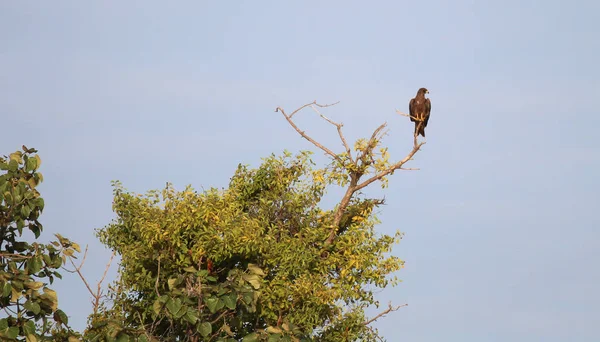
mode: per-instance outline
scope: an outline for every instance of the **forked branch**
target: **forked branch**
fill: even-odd
[[[425,142],[418,143],[415,134],[414,139],[413,147],[406,157],[384,169],[378,169],[376,173],[365,181],[360,182],[361,178],[366,174],[368,169],[373,167],[374,162],[373,157],[373,151],[381,139],[386,133],[383,129],[388,125],[385,123],[376,128],[366,146],[359,151],[356,159],[352,159],[351,150],[343,134],[342,130],[343,124],[337,123],[323,115],[316,107],[328,107],[333,105],[320,105],[314,102],[303,105],[288,115],[281,107],[277,107],[275,111],[282,113],[290,125],[304,138],[333,158],[345,167],[348,175],[349,182],[344,195],[341,200],[334,215],[333,225],[330,233],[325,242],[326,245],[331,244],[335,238],[342,217],[354,195],[357,192],[374,182],[380,180],[398,170],[418,170],[414,169],[404,168],[404,165],[411,160]],[[297,127],[292,118],[296,113],[309,106],[323,119],[337,128],[338,133],[349,159],[344,159],[342,155],[334,152],[309,136]],[[411,117],[411,116],[397,111],[400,115]],[[422,120],[412,117],[421,124]]]
[[[93,307],[93,314],[95,315],[99,309],[101,298],[103,297],[102,292],[102,284],[106,277],[108,271],[111,265],[116,252],[113,252],[107,264],[104,272],[100,280],[98,281],[95,293],[86,279],[82,274],[81,270],[86,260],[88,249],[87,245],[81,262],[78,267],[74,262],[72,256],[69,256],[69,260],[74,268],[74,270],[69,270],[63,267],[67,272],[73,273],[77,273],[85,285],[93,299],[92,301]]]
[[[364,322],[363,323],[364,325],[368,325],[374,322],[378,319],[390,313],[391,312],[396,311],[403,307],[408,306],[408,304],[405,304],[394,307],[392,306],[391,301],[388,305],[388,308],[371,319]]]

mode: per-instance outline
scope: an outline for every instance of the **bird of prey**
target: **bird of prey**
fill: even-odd
[[[415,122],[415,129],[414,134],[416,138],[419,134],[425,137],[425,127],[427,127],[428,122],[430,115],[431,107],[431,103],[429,98],[425,98],[425,94],[427,94],[430,92],[425,88],[420,88],[417,93],[416,97],[410,100],[409,105],[409,112],[411,121]]]

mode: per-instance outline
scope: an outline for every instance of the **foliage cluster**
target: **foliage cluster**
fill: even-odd
[[[64,262],[66,257],[73,255],[75,251],[80,252],[78,245],[57,234],[58,240],[46,245],[36,242],[29,243],[23,234],[29,230],[37,240],[44,228],[38,219],[44,208],[44,201],[36,187],[44,180],[38,169],[42,162],[35,150],[23,146],[23,150],[15,152],[0,159],[0,308],[4,310],[5,317],[0,319],[0,339],[9,341],[24,340],[31,341],[46,340],[53,341],[57,338],[76,340],[77,335],[68,328],[68,317],[58,306],[57,293],[48,286],[57,278],[62,278],[58,270]]]
[[[372,209],[382,202],[356,197],[348,208],[335,244],[324,245],[330,233],[336,210],[323,210],[319,205],[327,187],[340,176],[334,169],[315,169],[307,151],[294,156],[288,153],[281,157],[270,156],[256,170],[240,165],[225,190],[212,189],[199,193],[189,187],[179,192],[168,185],[163,191],[151,191],[144,195],[129,193],[116,182],[114,193],[114,208],[118,219],[97,233],[101,241],[122,256],[119,279],[114,288],[112,300],[114,305],[92,319],[92,327],[87,336],[144,336],[139,340],[284,341],[317,340],[321,341],[370,340],[377,335],[365,322],[364,309],[376,303],[372,290],[386,286],[390,283],[389,275],[402,267],[402,261],[395,257],[386,255],[399,236],[377,236],[373,229],[376,219]]]

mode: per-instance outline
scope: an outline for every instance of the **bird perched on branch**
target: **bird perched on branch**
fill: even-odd
[[[409,105],[409,112],[411,121],[415,122],[415,129],[414,134],[416,138],[419,134],[425,137],[425,126],[426,128],[430,115],[431,107],[431,103],[429,99],[425,98],[425,94],[427,94],[430,92],[425,88],[420,88],[417,93],[416,97],[410,100]]]

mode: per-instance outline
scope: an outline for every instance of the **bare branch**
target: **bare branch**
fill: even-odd
[[[411,152],[403,159],[385,170],[382,171],[363,182],[363,183],[359,184],[355,187],[355,191],[360,190],[372,183],[383,178],[388,175],[399,169],[403,169],[402,166],[407,162],[412,159],[415,154],[419,151],[421,147],[426,142],[420,142],[422,143],[415,144]],[[410,169],[404,169],[407,170],[412,170]]]
[[[98,309],[100,304],[101,294],[101,286],[106,277],[108,271],[112,263],[114,257],[116,253],[114,250],[106,265],[103,275],[97,284],[97,290],[95,298],[94,309],[94,314],[96,313]]]
[[[96,314],[98,310],[100,305],[100,301],[102,297],[102,292],[101,288],[102,284],[106,277],[108,270],[111,265],[116,252],[114,250],[107,264],[103,275],[97,284],[97,288],[96,292],[94,292],[86,279],[81,272],[81,268],[82,268],[86,260],[88,250],[88,246],[86,245],[84,256],[79,266],[75,265],[74,261],[72,256],[69,256],[69,259],[74,268],[73,272],[63,267],[63,269],[71,273],[77,273],[81,279],[84,283],[90,294],[93,298],[92,305],[93,303],[93,313]]]
[[[408,306],[408,304],[398,305],[400,306],[392,307],[391,302],[388,304],[388,308],[384,311],[380,313],[373,318],[367,321],[363,322],[364,325],[368,325],[374,322],[378,319],[392,312],[396,311],[401,308],[404,307]]]
[[[74,268],[73,272],[63,267],[65,270],[71,273],[77,273],[84,283],[88,290],[91,295],[93,296],[95,295],[89,284],[81,272],[81,269],[84,264],[85,263],[88,251],[88,247],[86,244],[86,250],[85,248],[84,256],[79,266],[76,266],[72,258],[70,256],[69,259]]]
[[[416,121],[420,121],[418,122],[425,121],[414,116],[409,115],[399,111],[400,110],[396,110],[396,113],[400,115],[408,117],[414,119]]]
[[[299,111],[304,108],[312,105],[317,103],[312,103],[306,104],[297,109],[293,113],[288,116],[280,106],[276,108],[275,112],[281,111],[281,112],[288,122],[301,136],[309,141],[314,145],[322,150],[334,158],[339,160],[339,156],[326,147],[321,144],[309,136],[303,131],[300,130],[291,119],[292,116]]]
[[[351,150],[342,132],[343,123],[337,123],[324,116],[315,106],[324,107],[332,106],[330,105],[320,105],[316,104],[312,105],[311,103],[311,108],[320,116],[325,120],[335,126],[336,126],[339,136],[350,159],[352,159]],[[337,103],[331,105],[339,103],[340,102],[335,102]]]
[[[314,101],[298,108],[289,115],[280,107],[276,108],[275,112],[281,112],[291,126],[304,138],[336,160],[342,162],[341,156],[319,143],[297,127],[292,118],[296,113],[309,106],[323,119],[337,128],[338,134],[351,162],[356,169],[351,169],[347,170],[350,181],[334,215],[333,225],[325,244],[331,244],[335,238],[341,219],[351,200],[355,193],[372,183],[383,178],[397,170],[419,170],[415,168],[403,168],[404,164],[413,158],[415,154],[425,142],[418,143],[416,133],[414,137],[413,149],[405,158],[372,176],[364,182],[360,183],[360,179],[373,162],[373,151],[381,139],[387,132],[383,131],[388,123],[384,123],[375,130],[369,140],[366,148],[356,156],[356,160],[353,160],[350,147],[347,142],[342,132],[343,124],[335,122],[322,114],[316,107],[322,108],[331,106],[336,104],[324,105],[320,105]],[[396,110],[398,114],[409,117],[418,123],[417,129],[422,125],[424,120],[409,115]],[[356,165],[361,161],[362,165]]]

